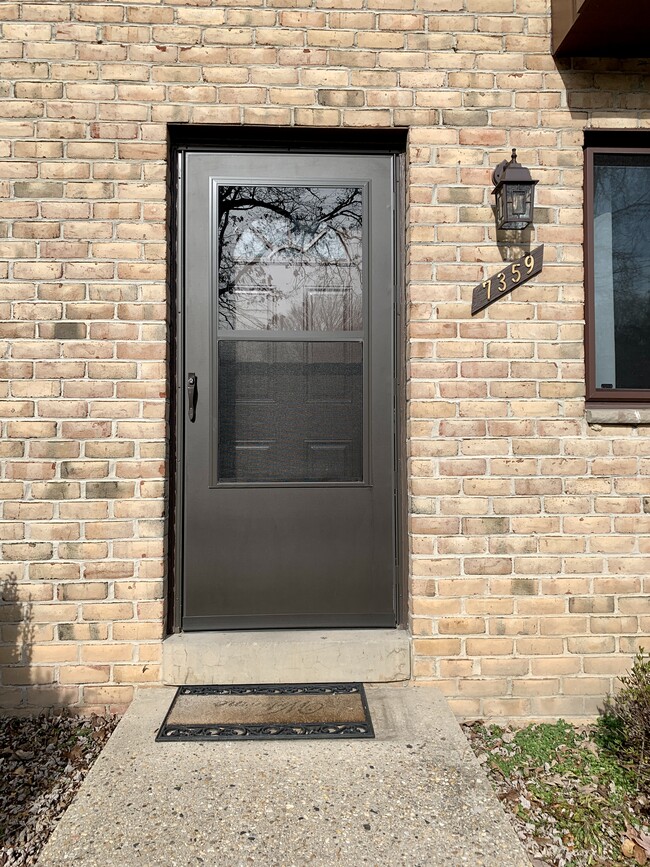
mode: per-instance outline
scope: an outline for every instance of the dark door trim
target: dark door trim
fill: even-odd
[[[225,150],[328,153],[353,154],[357,153],[394,155],[395,203],[393,232],[395,247],[394,301],[395,311],[394,357],[395,361],[395,468],[396,610],[398,614],[398,626],[405,624],[407,616],[408,559],[406,453],[406,408],[405,386],[406,342],[404,322],[404,154],[406,149],[407,129],[377,130],[305,129],[290,128],[193,126],[173,124],[168,126],[168,238],[169,332],[169,416],[167,542],[167,606],[166,629],[168,634],[180,631],[181,611],[183,486],[182,443],[184,420],[179,408],[183,406],[183,317],[184,313],[183,258],[183,225],[184,155],[189,151],[221,151]]]

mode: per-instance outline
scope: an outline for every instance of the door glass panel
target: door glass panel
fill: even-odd
[[[224,482],[358,482],[363,480],[363,345],[361,341],[336,342],[225,340],[218,343],[218,480]]]
[[[363,329],[362,296],[362,260],[363,188],[351,186],[224,186],[218,187],[218,325],[221,330],[326,331],[359,331]]]

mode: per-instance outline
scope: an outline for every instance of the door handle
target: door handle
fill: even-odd
[[[196,417],[197,380],[197,375],[193,372],[189,372],[187,378],[188,415],[190,422],[194,422]]]

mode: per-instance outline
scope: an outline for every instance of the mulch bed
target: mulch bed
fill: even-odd
[[[38,717],[0,717],[0,867],[19,867],[36,864],[39,855],[60,817],[71,802],[81,783],[117,724],[117,716],[103,717],[95,715],[89,718],[42,715]]]
[[[650,804],[641,790],[634,768],[623,766],[618,759],[599,745],[593,726],[573,726],[561,720],[554,724],[531,725],[521,729],[483,724],[479,721],[463,725],[464,732],[496,791],[535,867],[632,867],[650,864]]]

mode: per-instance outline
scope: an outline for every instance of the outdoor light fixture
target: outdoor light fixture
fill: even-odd
[[[496,168],[493,173],[492,179],[495,186],[493,192],[496,198],[496,213],[497,229],[512,230],[522,230],[532,223],[534,208],[534,188],[539,181],[533,180],[529,170],[517,162],[516,149],[513,148],[511,161],[504,160]]]

